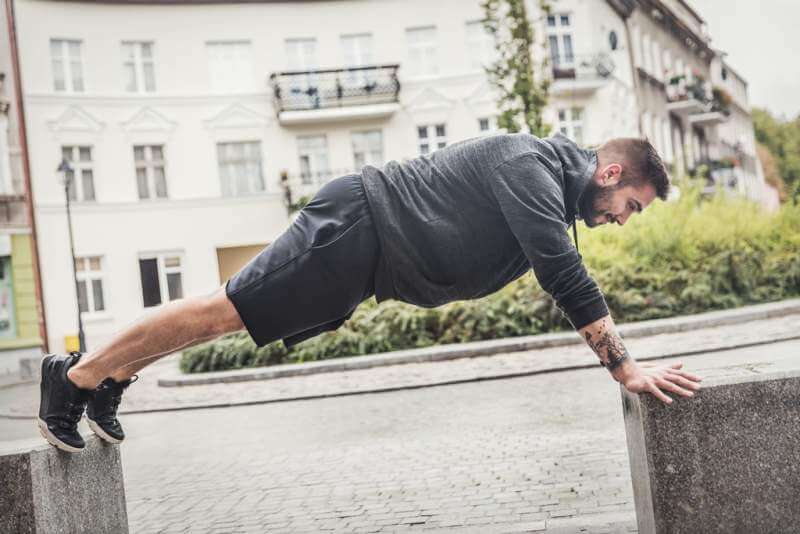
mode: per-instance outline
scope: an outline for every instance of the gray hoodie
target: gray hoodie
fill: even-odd
[[[455,300],[479,298],[496,291],[532,268],[542,288],[551,295],[577,330],[609,313],[602,293],[587,272],[566,230],[578,215],[578,199],[597,167],[596,152],[580,148],[562,134],[542,140],[526,133],[475,138],[454,144],[427,155],[401,162],[392,161],[381,169],[369,166],[362,170],[363,180],[382,250],[376,278],[376,296],[379,301],[394,299],[425,307],[433,307]]]

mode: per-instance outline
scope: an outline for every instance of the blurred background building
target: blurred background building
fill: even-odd
[[[4,376],[18,373],[20,360],[37,362],[44,347],[44,328],[40,294],[40,281],[37,269],[34,222],[31,217],[29,184],[27,180],[23,110],[18,88],[18,79],[13,58],[15,53],[13,36],[9,32],[7,12],[4,8],[0,14],[0,38],[3,44],[0,48],[0,383]]]
[[[20,68],[45,315],[50,350],[64,350],[66,337],[77,334],[76,308],[80,308],[90,350],[128,323],[166,301],[214,290],[287,226],[290,216],[285,205],[285,185],[296,199],[313,192],[331,178],[387,161],[425,154],[459,140],[497,132],[496,102],[483,67],[494,59],[494,43],[483,27],[480,0],[318,0],[229,2],[189,1],[95,1],[5,0],[18,30]],[[763,180],[755,153],[746,82],[726,64],[723,53],[712,48],[702,18],[682,0],[557,0],[549,14],[540,12],[538,2],[529,2],[530,18],[549,58],[550,100],[545,119],[557,130],[588,146],[615,136],[645,136],[651,139],[676,175],[704,165],[711,170],[709,181],[759,201]],[[33,280],[29,242],[12,236],[28,235],[23,219],[9,231],[11,258],[19,258],[20,280]],[[0,186],[24,208],[24,174],[0,164]],[[70,198],[76,249],[77,289],[73,284],[65,203]],[[16,144],[9,119],[0,139],[5,162]]]

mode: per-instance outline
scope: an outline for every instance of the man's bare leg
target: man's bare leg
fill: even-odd
[[[117,381],[125,380],[147,365],[168,354],[243,328],[243,324],[236,310],[221,287],[210,295],[191,297],[167,303],[154,313],[139,320],[118,334],[104,346],[83,356],[68,372],[69,380],[79,387],[85,389],[93,389],[108,376]]]

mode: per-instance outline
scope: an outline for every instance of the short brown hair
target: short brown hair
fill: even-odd
[[[636,138],[616,138],[606,142],[597,149],[598,159],[598,164],[605,165],[612,163],[620,163],[623,167],[623,174],[620,184],[632,183],[636,185],[650,184],[655,188],[657,196],[663,200],[667,198],[670,187],[669,179],[664,163],[654,147],[648,140]]]

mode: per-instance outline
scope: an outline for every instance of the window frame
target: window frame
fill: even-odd
[[[154,93],[157,91],[155,58],[155,42],[151,40],[121,40],[123,73],[127,73],[126,69],[128,62],[133,64],[135,79],[135,89],[125,88],[125,92],[139,94]],[[151,90],[147,88],[144,72],[145,63],[151,63],[153,74],[152,78],[153,86]],[[149,45],[151,48],[151,56],[148,58],[144,58],[142,52],[144,45]],[[128,58],[125,53],[125,49],[126,45],[131,46],[133,51],[133,58]]]
[[[256,91],[256,85],[255,66],[252,41],[248,39],[222,39],[205,41],[205,45],[210,92],[217,94],[244,93]],[[218,64],[237,67],[234,69],[219,69],[215,66],[220,60],[219,52],[225,47],[231,47],[235,61],[231,61],[229,65],[224,61]],[[219,78],[215,69],[222,70],[222,75],[228,77],[227,83],[220,84],[214,80]]]
[[[263,148],[261,140],[247,139],[248,140],[230,141],[221,141],[216,143],[217,151],[217,165],[221,191],[221,196],[227,198],[236,198],[262,194],[267,192],[267,186],[264,174],[264,167]],[[226,195],[226,190],[223,179],[223,163],[229,165],[242,164],[246,164],[252,162],[258,162],[258,176],[248,176],[248,184],[250,188],[247,192],[238,191],[238,181],[229,180],[229,189],[230,193]],[[233,145],[241,145],[245,147],[249,145],[255,145],[256,149],[251,151],[256,154],[258,159],[254,160],[247,159],[246,155],[252,152],[247,148],[242,149],[245,156],[237,159],[227,159],[223,162],[220,151],[222,146],[231,146]],[[252,186],[260,184],[260,188]]]
[[[547,16],[545,22],[547,42],[550,49],[550,60],[554,68],[565,69],[575,68],[576,62],[574,28],[574,17],[572,12],[565,11],[551,14]],[[556,41],[558,54],[554,56],[551,44],[552,38]],[[570,55],[566,55],[566,44],[567,40],[569,41]],[[548,23],[551,16],[554,20],[555,24],[552,26]],[[566,25],[562,23],[565,16],[569,21]]]
[[[405,30],[407,54],[409,66],[409,76],[413,78],[431,77],[439,75],[439,71],[438,30],[436,25],[407,27]],[[424,35],[425,31],[430,32],[430,41],[425,41],[417,40],[412,42],[412,36]],[[419,54],[418,58],[414,59],[415,54]]]
[[[447,146],[447,126],[445,122],[417,125],[417,147],[419,155],[426,155]],[[423,138],[421,134],[424,129],[426,134]],[[440,135],[440,127],[444,133]],[[424,151],[423,146],[427,147]]]
[[[156,260],[157,273],[159,286],[160,303],[149,306],[145,305],[144,285],[141,274],[141,266],[139,270],[140,294],[142,298],[141,304],[144,309],[157,308],[167,303],[185,298],[185,255],[183,251],[179,250],[165,250],[167,251],[149,252],[140,252],[138,256],[137,261],[140,266],[142,260]],[[181,292],[181,296],[171,300],[169,296],[168,274],[174,274],[176,273],[180,274]],[[179,267],[172,266],[168,268],[165,264],[167,258],[178,258],[179,262]]]
[[[381,166],[385,161],[385,156],[384,137],[382,129],[371,129],[367,130],[358,130],[350,132],[351,142],[351,149],[354,163],[353,168],[357,172],[366,165]],[[359,165],[356,150],[355,136],[363,136],[366,140],[370,134],[376,134],[380,142],[380,156],[376,161],[372,157],[376,151],[370,148],[369,150],[365,152],[364,162]]]
[[[92,155],[93,145],[76,144],[70,145],[61,145],[61,159],[64,159],[64,153],[65,149],[70,149],[71,155],[67,160],[72,168],[73,176],[72,181],[74,185],[75,198],[70,197],[70,202],[97,202],[97,192],[94,173]],[[84,171],[88,171],[91,173],[92,191],[92,199],[86,199],[84,188]],[[87,149],[89,153],[89,161],[80,161],[80,151],[81,147]]]
[[[50,39],[50,72],[53,84],[53,91],[59,93],[82,93],[86,92],[86,81],[84,75],[85,71],[83,63],[83,40],[79,39],[55,37]],[[53,45],[57,43],[61,56],[58,58],[61,62],[64,75],[64,89],[58,89],[56,85],[56,79],[54,65],[57,58],[53,55]],[[80,64],[80,77],[81,87],[77,89],[75,83],[75,74],[73,71],[73,62]],[[78,51],[77,58],[73,58],[70,52],[70,43],[77,44]]]
[[[133,147],[133,154],[137,191],[139,201],[153,201],[169,199],[169,188],[167,183],[166,170],[165,145],[161,144],[135,144]],[[148,197],[142,197],[139,190],[138,177],[138,172],[140,168],[144,168],[147,185]],[[164,177],[164,196],[159,196],[155,176],[155,169],[160,167]],[[160,148],[162,157],[159,161],[152,158],[152,152],[154,148]],[[142,148],[144,155],[144,160],[136,160],[136,148]]]
[[[79,311],[82,317],[95,317],[109,314],[105,280],[106,275],[104,266],[105,262],[104,256],[100,255],[87,255],[75,257],[76,265],[76,280],[79,285],[83,281],[86,294],[86,303],[87,307],[86,311],[80,310],[80,299],[78,302]],[[95,300],[94,281],[100,281],[100,290],[103,308],[98,310]],[[99,271],[91,269],[91,259],[97,259],[100,265]],[[79,264],[83,264],[82,268]]]
[[[568,107],[561,107],[557,108],[556,116],[557,120],[556,128],[558,131],[572,140],[581,147],[585,141],[584,135],[585,127],[586,108],[581,106],[570,106]],[[580,117],[576,119],[574,115],[576,110],[579,110]],[[561,119],[561,112],[564,112],[565,119]],[[576,135],[576,127],[579,127],[579,135]]]
[[[300,135],[296,136],[296,140],[299,170],[298,175],[303,185],[323,184],[332,178],[327,135],[323,134],[316,134]],[[308,158],[310,172],[305,173],[302,162],[304,157]],[[323,140],[319,146],[312,146],[310,140]]]

